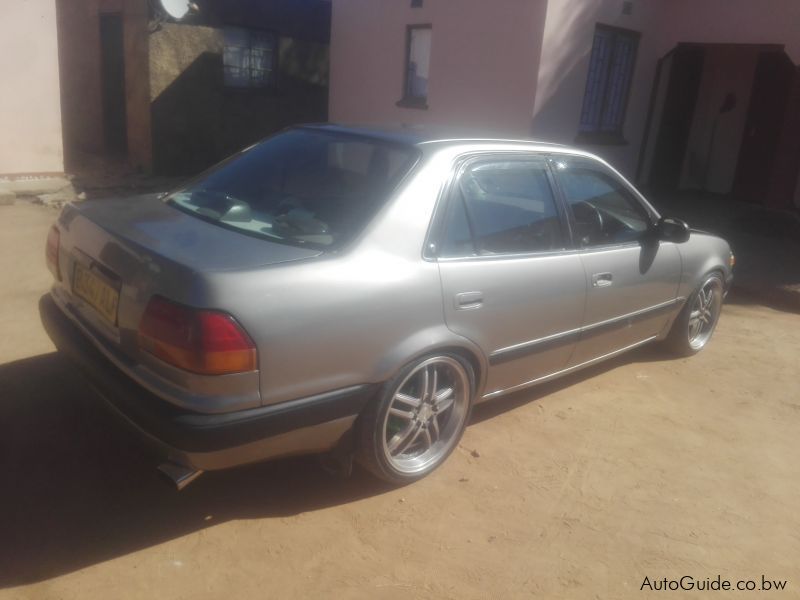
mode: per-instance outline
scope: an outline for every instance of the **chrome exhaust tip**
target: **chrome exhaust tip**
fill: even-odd
[[[182,490],[201,475],[203,471],[189,467],[173,462],[167,462],[158,466],[159,471],[173,482],[178,491]]]

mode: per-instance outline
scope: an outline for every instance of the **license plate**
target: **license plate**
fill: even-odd
[[[119,299],[119,292],[100,277],[79,263],[76,263],[75,267],[73,287],[75,293],[95,309],[101,315],[111,323],[116,324],[117,311]]]

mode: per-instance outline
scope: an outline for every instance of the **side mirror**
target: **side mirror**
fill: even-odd
[[[659,240],[668,241],[676,243],[682,243],[688,241],[690,234],[690,229],[688,224],[684,221],[676,218],[666,217],[662,217],[658,222],[656,226],[656,233]]]

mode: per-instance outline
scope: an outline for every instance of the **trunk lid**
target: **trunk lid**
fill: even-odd
[[[124,354],[135,360],[143,359],[137,343],[138,325],[148,301],[157,294],[179,303],[195,307],[224,310],[221,290],[215,288],[213,272],[237,270],[255,271],[261,268],[317,257],[322,251],[285,245],[246,235],[202,220],[166,204],[156,194],[122,199],[99,200],[67,205],[59,218],[60,240],[59,260],[61,280],[54,285],[54,295],[97,336],[104,338]]]

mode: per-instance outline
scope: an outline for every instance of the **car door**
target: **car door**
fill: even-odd
[[[586,287],[584,271],[578,254],[570,249],[565,210],[554,194],[551,177],[544,157],[531,153],[523,155],[505,155],[474,157],[463,162],[445,194],[444,202],[438,211],[437,240],[434,246],[442,283],[445,321],[451,330],[477,343],[489,357],[490,365],[485,390],[489,397],[528,383],[564,368],[576,344],[585,301]]]
[[[552,160],[553,172],[568,209],[573,236],[580,249],[580,258],[585,270],[587,297],[580,339],[570,361],[570,366],[578,365],[607,354],[649,340],[660,333],[677,307],[676,297],[681,275],[681,261],[678,249],[673,242],[659,241],[653,233],[656,214],[621,177],[599,161],[581,157],[554,156]]]

